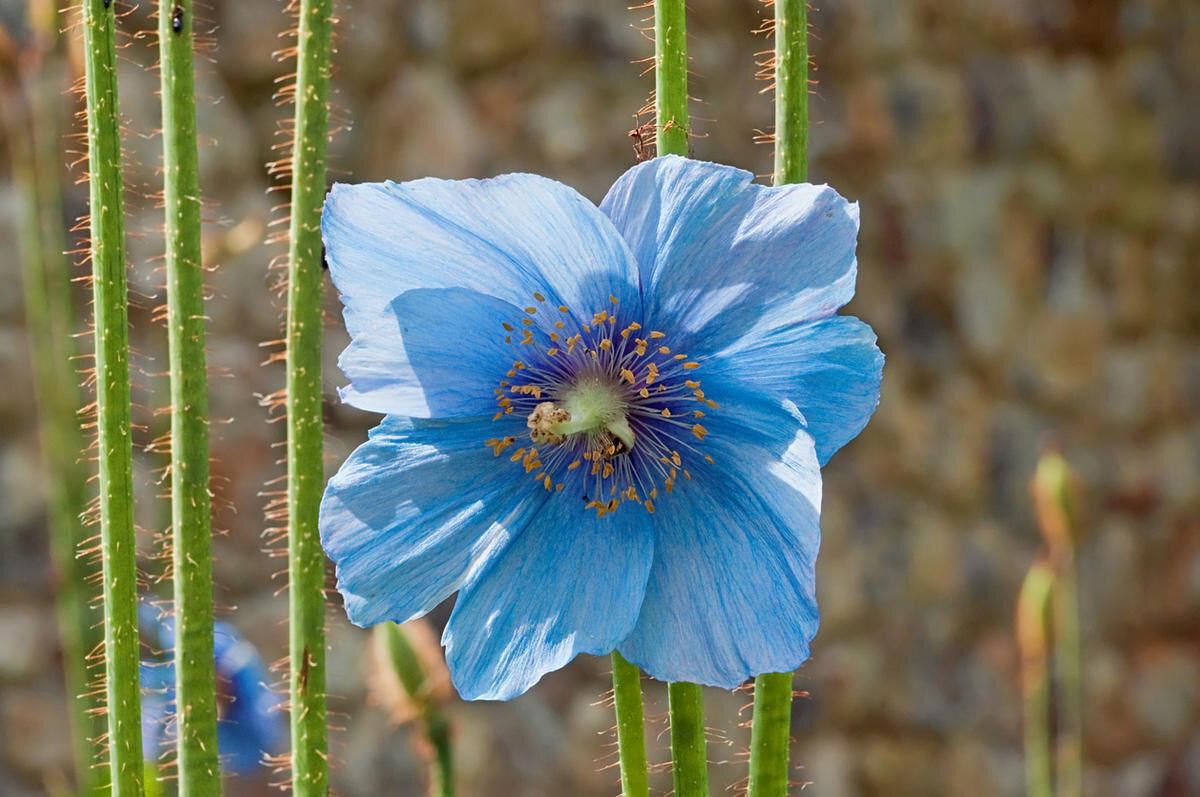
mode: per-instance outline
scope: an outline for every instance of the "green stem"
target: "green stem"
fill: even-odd
[[[437,711],[425,713],[424,719],[428,741],[433,749],[434,757],[430,770],[430,794],[436,797],[455,797],[456,792],[454,784],[452,751],[449,722]]]
[[[61,188],[56,169],[59,140],[51,99],[60,96],[56,64],[38,63],[26,84],[25,97],[30,106],[30,119],[8,118],[14,180],[20,195],[22,217],[18,226],[27,328],[29,333],[47,499],[50,545],[56,578],[55,597],[62,651],[77,784],[81,792],[90,793],[108,781],[97,776],[94,749],[88,738],[102,735],[104,726],[90,712],[97,702],[88,697],[86,656],[98,641],[90,627],[96,623],[85,595],[89,567],[84,559],[75,556],[84,534],[80,516],[86,507],[85,476],[79,462],[84,440],[76,413],[81,402],[74,362],[74,308],[61,214]],[[54,150],[52,155],[46,154],[46,143]]]
[[[429,692],[427,675],[415,650],[402,627],[391,622],[376,626],[376,633],[382,634],[392,667],[410,700],[419,708],[425,736],[432,751],[429,775],[429,794],[435,797],[454,797],[455,792],[450,722],[441,712]]]
[[[1059,696],[1060,702],[1056,762],[1055,794],[1059,797],[1079,797],[1083,794],[1082,773],[1082,743],[1083,737],[1081,651],[1076,571],[1073,549],[1058,563],[1056,583],[1053,596],[1055,628],[1054,656],[1059,675]]]
[[[110,0],[83,0],[87,131],[90,195],[90,260],[92,268],[100,518],[105,624],[105,657],[109,755],[113,795],[140,795],[143,767],[141,748],[137,606],[137,571],[133,511],[131,419],[123,186],[117,92],[114,7]]]
[[[656,0],[654,4],[655,13],[656,113],[656,133],[657,155],[688,155],[689,126],[685,4],[684,0]]]
[[[778,797],[787,795],[792,690],[792,673],[766,673],[758,676],[755,681],[753,714],[751,730],[751,752],[749,768],[748,795],[752,797]]]
[[[656,138],[658,155],[688,155],[688,106],[685,1],[681,0],[655,0]],[[702,689],[697,684],[673,683],[668,685],[674,789],[675,797],[690,797],[707,794],[708,788],[706,743],[704,729]],[[625,750],[619,739],[622,756],[622,773],[629,765],[624,759]],[[614,665],[614,680],[619,669]]]
[[[807,11],[805,0],[775,0],[775,99],[775,185],[802,182],[807,179],[808,132],[808,64]]]
[[[690,683],[670,683],[668,687],[668,695],[671,735],[671,748],[673,764],[673,789],[675,797],[708,797],[707,758],[702,689],[699,685]]]
[[[220,789],[214,666],[208,395],[205,343],[204,284],[201,254],[200,201],[193,54],[193,1],[180,0],[170,4],[158,3],[164,162],[164,189],[171,422],[171,491],[175,626],[174,663],[177,695],[178,786],[180,795],[217,793]]]
[[[805,0],[775,0],[775,127],[774,184],[779,185],[807,180],[808,90],[807,10]],[[752,730],[748,797],[771,797],[786,795],[788,780],[792,678],[791,673],[767,673],[756,677]]]
[[[1055,794],[1067,797],[1082,795],[1082,748],[1083,742],[1081,648],[1076,567],[1076,552],[1081,534],[1076,477],[1060,451],[1052,444],[1039,458],[1032,483],[1032,491],[1039,527],[1046,542],[1049,562],[1054,569],[1055,580],[1052,597],[1054,626],[1053,656],[1057,678],[1056,707],[1058,714],[1055,726],[1057,734],[1055,780]]]
[[[623,797],[646,797],[649,793],[647,760],[646,756],[643,706],[640,670],[615,650],[611,655],[613,671],[614,699],[622,790]]]
[[[297,795],[324,795],[328,789],[325,680],[324,577],[325,557],[319,541],[318,516],[323,484],[323,430],[321,368],[323,277],[320,217],[326,188],[325,173],[332,24],[332,0],[300,0],[289,238],[288,302],[286,375],[288,447],[290,688],[293,788]]]
[[[1051,600],[1055,578],[1053,570],[1046,563],[1038,562],[1030,568],[1020,591],[1016,615],[1017,637],[1021,655],[1021,681],[1024,705],[1024,739],[1027,794],[1031,797],[1052,797],[1050,672],[1048,644],[1052,634]]]
[[[95,569],[90,559],[77,555],[87,533],[81,517],[87,506],[86,471],[81,462],[84,439],[77,412],[82,403],[76,361],[76,313],[71,263],[68,257],[62,201],[62,142],[61,121],[64,80],[62,37],[58,36],[59,3],[30,3],[29,21],[33,34],[30,58],[21,72],[29,113],[28,125],[21,120],[21,133],[9,135],[14,147],[14,176],[26,201],[27,216],[22,225],[27,317],[34,349],[35,384],[48,487],[48,514],[52,554],[57,580],[55,589],[78,790],[92,794],[109,781],[106,768],[99,765],[92,739],[101,737],[106,729],[100,702],[89,688],[87,656],[102,640],[99,610],[88,602],[89,582]]]

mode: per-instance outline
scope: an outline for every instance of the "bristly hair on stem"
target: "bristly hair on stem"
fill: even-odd
[[[140,795],[143,770],[140,719],[139,670],[139,643],[137,617],[137,577],[132,484],[132,433],[129,361],[128,300],[126,282],[124,197],[117,95],[116,48],[116,14],[111,0],[83,0],[88,168],[90,191],[90,261],[92,269],[99,490],[104,605],[106,686],[110,772],[113,795]]]
[[[615,651],[611,655],[613,686],[613,702],[617,725],[616,726],[622,793],[626,797],[647,797],[649,793],[648,770],[645,737],[645,725],[640,670]]]
[[[684,0],[656,0],[654,4],[656,141],[658,155],[689,155],[688,86],[686,30],[686,8]],[[668,686],[674,792],[681,797],[697,797],[708,794],[707,751],[703,713],[703,694],[700,685],[685,683],[673,683]]]
[[[773,0],[774,17],[763,26],[774,34],[774,52],[759,75],[771,80],[775,98],[774,161],[774,185],[803,182],[807,177],[808,127],[808,26],[806,0]],[[755,678],[748,785],[748,797],[769,797],[787,793],[789,781],[789,760],[792,689],[792,673],[765,673]]]
[[[672,154],[685,156],[689,155],[688,68],[686,38],[686,8],[684,0],[656,0],[654,5],[656,142],[658,155]]]
[[[4,103],[14,180],[19,190],[22,219],[18,227],[27,326],[29,333],[47,489],[47,510],[51,552],[55,571],[55,601],[61,642],[77,789],[90,794],[109,781],[91,739],[103,736],[105,725],[98,698],[90,687],[88,656],[101,642],[100,615],[89,599],[98,562],[78,552],[87,535],[81,517],[87,505],[86,472],[80,460],[85,440],[77,413],[82,401],[76,365],[76,305],[63,216],[61,159],[64,80],[62,38],[58,36],[57,9],[53,3],[30,4],[30,41],[20,54],[19,83]]]
[[[295,103],[290,144],[283,158],[270,166],[272,176],[290,175],[290,216],[287,231],[287,315],[285,344],[286,388],[263,402],[271,407],[283,399],[287,426],[287,496],[277,496],[268,512],[286,516],[289,600],[289,706],[291,721],[291,790],[297,795],[324,795],[328,790],[328,731],[326,721],[325,560],[317,525],[323,486],[323,423],[321,357],[323,313],[323,252],[319,220],[326,190],[326,151],[329,134],[329,91],[333,27],[332,0],[293,0],[288,9],[298,16],[297,47],[284,55],[296,55],[295,87],[281,89],[280,98]]]
[[[177,756],[179,794],[216,794],[220,789],[213,628],[212,526],[210,493],[208,391],[205,344],[204,281],[201,253],[200,198],[193,47],[193,0],[177,0],[169,5],[159,2],[158,19],[163,135],[163,175],[167,284],[167,315],[171,406],[171,443],[172,569],[174,586],[175,634],[174,657],[177,716]]]

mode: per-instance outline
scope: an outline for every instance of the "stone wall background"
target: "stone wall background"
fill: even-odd
[[[1087,538],[1081,560],[1085,660],[1087,793],[1100,796],[1200,794],[1200,142],[1200,6],[1182,0],[823,0],[814,11],[811,178],[862,202],[859,294],[846,311],[871,322],[888,357],[880,407],[868,429],[828,465],[819,582],[824,625],[797,683],[812,694],[794,705],[796,775],[814,795],[1018,795],[1022,788],[1021,721],[1012,615],[1018,585],[1039,547],[1026,486],[1044,436],[1056,432],[1087,486]],[[349,0],[340,3],[334,101],[343,124],[330,149],[334,177],[352,181],[532,171],[570,183],[596,201],[634,157],[627,134],[653,80],[636,65],[652,48],[631,26],[645,13],[611,0]],[[283,384],[257,343],[279,337],[280,309],[266,265],[279,250],[261,243],[277,201],[264,170],[283,111],[273,104],[281,3],[212,1],[208,12],[219,45],[200,75],[203,185],[211,206],[205,251],[212,263],[211,362],[223,375],[213,386],[215,470],[227,534],[216,543],[218,596],[227,616],[271,660],[284,653],[286,600],[271,577],[283,564],[262,553],[262,484],[274,475],[283,426],[269,424],[255,397]],[[0,554],[0,793],[40,794],[60,781],[69,764],[27,353],[18,289],[0,290]],[[584,657],[511,704],[453,704],[464,795],[616,794],[616,770],[604,768],[610,714],[596,703],[607,687],[606,661]],[[690,27],[697,157],[769,172],[770,150],[751,141],[772,123],[770,100],[754,80],[760,6],[750,0],[692,0]],[[330,688],[337,717],[335,784],[340,795],[420,794],[420,768],[408,727],[395,728],[363,686],[366,633],[349,626],[336,606],[330,612]],[[163,335],[148,315],[161,298],[159,214],[146,195],[155,178],[158,140],[130,135],[131,284],[147,297],[133,313],[145,442],[163,422],[148,411],[165,403]],[[152,41],[142,38],[123,51],[122,108],[134,133],[150,134],[158,125]],[[330,290],[327,369],[330,472],[362,438],[374,417],[335,404],[336,356],[345,341]],[[733,727],[749,696],[709,691],[710,725],[734,730],[714,748],[714,790],[740,779],[747,732]],[[167,507],[155,501],[157,454],[139,453],[142,523],[164,529]],[[2,240],[12,240],[15,196],[3,172]],[[0,252],[4,285],[16,286],[17,265],[11,245]],[[267,776],[230,783],[231,794],[266,793]],[[145,3],[126,20],[129,32],[152,28]],[[149,531],[143,540],[147,572],[159,572]],[[666,711],[663,691],[650,687],[651,710]],[[82,214],[84,196],[75,185],[68,210]],[[653,756],[664,760],[667,739],[652,736]]]

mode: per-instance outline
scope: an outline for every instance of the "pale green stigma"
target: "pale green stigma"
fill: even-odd
[[[540,403],[529,416],[527,422],[532,439],[536,442],[559,444],[568,436],[580,434],[591,436],[605,431],[621,441],[628,450],[632,450],[636,438],[625,414],[625,403],[607,383],[593,379],[587,379],[578,383],[567,392],[560,405],[549,401]]]

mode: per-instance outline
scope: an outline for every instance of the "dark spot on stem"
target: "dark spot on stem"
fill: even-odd
[[[308,646],[306,645],[303,650],[301,667],[299,673],[299,691],[304,692],[307,690],[307,684],[309,673],[309,667],[310,663]]]
[[[177,34],[183,31],[184,15],[184,10],[181,4],[176,4],[173,9],[171,23],[172,31]]]

